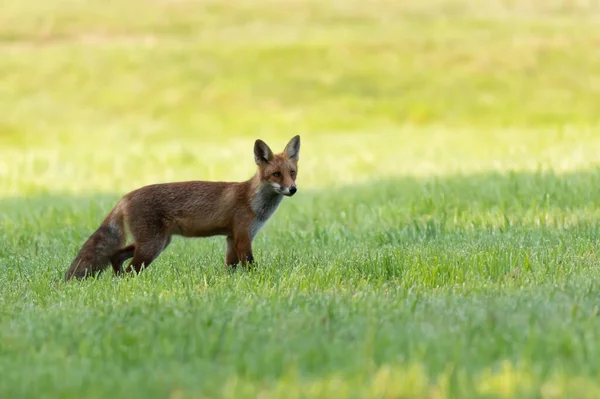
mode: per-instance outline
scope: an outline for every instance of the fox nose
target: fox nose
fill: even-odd
[[[293,187],[290,187],[289,191],[291,195],[294,195],[297,191],[297,187],[295,186],[291,186]]]

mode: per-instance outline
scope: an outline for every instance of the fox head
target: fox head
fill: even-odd
[[[299,159],[300,143],[300,136],[296,135],[289,142],[284,149],[282,153],[274,154],[266,143],[259,139],[255,141],[254,151],[255,161],[258,166],[258,173],[262,182],[268,184],[272,189],[276,193],[288,196],[294,195],[297,191],[297,187],[295,181],[297,176],[298,170],[297,164]]]

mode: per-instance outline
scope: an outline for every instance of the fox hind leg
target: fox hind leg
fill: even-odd
[[[139,274],[143,268],[147,268],[160,254],[168,244],[169,240],[164,236],[153,240],[143,241],[138,241],[136,242],[132,261],[127,268],[126,272],[134,271]]]
[[[116,275],[123,273],[123,268],[122,266],[125,260],[132,258],[134,256],[135,248],[135,243],[120,249],[111,256],[110,260],[113,270]]]

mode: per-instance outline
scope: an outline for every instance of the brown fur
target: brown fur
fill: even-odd
[[[236,266],[240,262],[244,267],[253,263],[252,242],[260,228],[276,210],[284,195],[291,196],[296,192],[297,163],[299,158],[300,138],[295,135],[280,154],[274,154],[262,140],[257,140],[254,147],[255,161],[259,169],[252,178],[243,182],[216,182],[198,181],[178,182],[149,185],[130,192],[120,200],[98,228],[83,245],[66,274],[65,279],[81,278],[101,272],[110,264],[117,275],[123,272],[123,263],[130,258],[134,258],[124,272],[139,271],[151,264],[169,244],[173,235],[188,237],[206,237],[218,235],[226,236],[227,248],[225,258],[226,265]],[[126,227],[133,238],[133,243],[126,246]]]

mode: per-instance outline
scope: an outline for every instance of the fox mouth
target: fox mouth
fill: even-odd
[[[297,188],[294,186],[290,187],[288,187],[280,189],[280,193],[285,196],[291,197],[292,196],[297,192]]]
[[[283,195],[289,197],[293,196],[297,191],[297,189],[295,186],[289,187],[281,187],[280,185],[276,184],[272,184],[274,191],[281,195]]]

